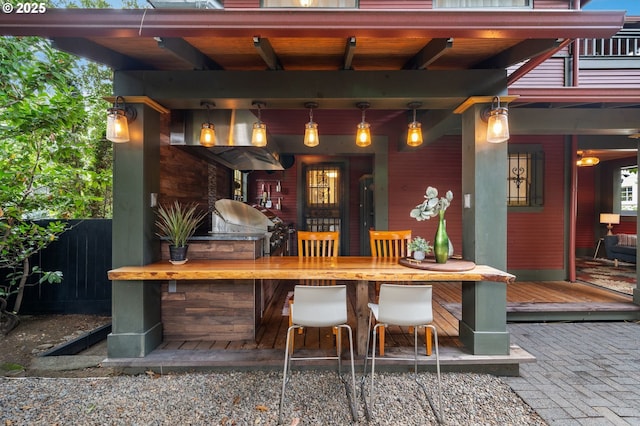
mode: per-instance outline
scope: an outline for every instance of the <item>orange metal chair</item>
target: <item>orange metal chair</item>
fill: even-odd
[[[339,251],[339,231],[297,231],[297,244],[298,256],[301,259],[314,258],[337,258]],[[307,280],[302,280],[301,285],[312,286],[325,286],[336,285],[336,280],[310,279]],[[290,298],[289,305],[289,326],[293,326],[292,314],[294,300]],[[290,350],[293,349],[294,340],[292,337],[291,342]],[[298,334],[303,334],[303,328],[298,328]]]
[[[370,230],[369,232],[371,253],[372,257],[393,258],[399,258],[408,256],[409,252],[407,247],[412,237],[411,230],[385,231]],[[377,329],[379,333],[379,354],[384,357],[385,331],[384,326],[378,326]],[[427,328],[425,337],[426,343],[426,351],[427,355],[431,355],[432,351],[431,336],[431,330]],[[376,283],[376,298],[378,297],[381,282]]]

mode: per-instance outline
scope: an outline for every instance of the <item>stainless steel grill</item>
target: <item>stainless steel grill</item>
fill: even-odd
[[[278,216],[270,210],[258,205],[250,205],[238,201],[227,199],[216,200],[214,212],[212,214],[212,233],[229,233],[250,234],[265,233],[264,252],[266,254],[273,255],[288,254],[287,242],[288,228]]]

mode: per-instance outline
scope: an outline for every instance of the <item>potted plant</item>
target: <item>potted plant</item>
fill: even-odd
[[[408,250],[411,252],[414,259],[420,261],[424,260],[425,256],[431,252],[432,248],[428,241],[421,237],[414,237],[408,244]]]
[[[169,244],[170,258],[170,262],[174,264],[184,264],[187,260],[188,239],[193,236],[197,227],[207,214],[206,212],[198,212],[196,203],[184,205],[176,201],[171,205],[166,206],[162,205],[158,207],[156,224],[158,228],[157,235],[167,240]]]

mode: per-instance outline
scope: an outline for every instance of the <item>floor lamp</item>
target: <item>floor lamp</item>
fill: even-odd
[[[620,215],[612,213],[600,213],[600,224],[607,224],[607,228],[608,230],[607,235],[612,235],[612,229],[614,224],[620,224]],[[592,259],[596,259],[600,248],[604,238],[599,238],[597,246]]]

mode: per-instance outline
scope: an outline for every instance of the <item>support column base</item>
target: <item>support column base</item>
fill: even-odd
[[[162,343],[162,322],[158,323],[144,332],[140,333],[112,333],[107,336],[108,358],[139,358],[144,357],[157,347]]]
[[[461,320],[459,322],[459,338],[463,345],[467,349],[474,355],[508,355],[510,351],[510,335],[508,332],[486,331],[478,331],[473,329]]]

